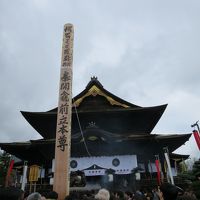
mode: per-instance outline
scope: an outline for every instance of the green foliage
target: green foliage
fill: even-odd
[[[183,161],[184,162],[180,162],[179,165],[180,171],[183,173],[188,171],[188,168],[185,162]]]
[[[195,180],[197,181],[192,182],[192,188],[198,200],[199,198],[200,200],[200,181],[199,180]]]
[[[193,170],[192,170],[194,175],[196,178],[195,182],[194,180],[192,184],[193,191],[194,191],[197,198],[198,199],[200,199],[200,158],[199,160],[195,162],[193,166]]]
[[[199,160],[194,162],[193,167],[191,171],[187,171],[183,172],[181,174],[177,175],[186,181],[186,182],[190,183],[190,185],[195,194],[198,199],[200,199],[200,158]]]
[[[185,172],[178,174],[178,176],[185,180],[194,181],[196,177],[195,176],[192,171],[185,171]]]
[[[196,177],[200,177],[200,160],[199,160],[195,162],[193,166],[193,173]]]
[[[4,185],[5,183],[6,176],[7,174],[7,170],[9,166],[10,160],[10,154],[9,154],[5,152],[2,152],[4,153],[0,155],[0,185]]]

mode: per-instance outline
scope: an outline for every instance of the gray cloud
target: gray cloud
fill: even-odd
[[[167,109],[162,118],[152,133],[186,133],[191,132],[190,124],[199,119],[200,86],[199,67],[200,60],[199,56],[200,40],[199,13],[200,5],[199,1],[169,1],[165,2],[157,1],[104,1],[99,2],[90,0],[82,1],[44,1],[35,0],[29,1],[19,0],[10,2],[3,0],[0,3],[0,85],[0,114],[0,142],[22,141],[40,137],[23,118],[19,110],[38,111],[45,111],[56,106],[57,102],[61,53],[62,33],[64,24],[70,22],[74,24],[75,30],[73,88],[73,95],[77,94],[84,89],[91,76],[96,75],[104,86],[108,90],[130,102],[143,106],[151,106],[168,103]],[[193,138],[183,147],[184,152],[197,155],[197,147]]]

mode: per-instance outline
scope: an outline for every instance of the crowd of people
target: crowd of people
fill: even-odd
[[[150,190],[138,190],[134,192],[126,191],[125,192],[119,191],[110,191],[106,189],[103,188],[98,191],[73,191],[67,196],[66,196],[64,200],[198,200],[192,191],[184,191],[180,188],[176,186],[169,183],[165,183],[160,186],[161,187],[156,187]],[[58,194],[54,191],[44,191],[34,192],[30,194],[27,193],[17,188],[13,187],[8,187],[10,188],[0,188],[0,200],[57,200],[58,198]]]
[[[96,193],[93,191],[92,193],[91,191],[86,193],[85,192],[81,193],[73,192],[64,200],[80,200],[78,199],[85,200],[197,200],[197,199],[194,193],[190,190],[184,191],[180,188],[176,186],[169,183],[165,183],[158,187],[154,187],[153,189],[145,190],[136,190],[135,192],[125,191],[126,192],[118,191],[109,191],[106,189],[101,189]]]

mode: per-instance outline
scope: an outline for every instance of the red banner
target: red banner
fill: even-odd
[[[159,160],[157,159],[156,158],[155,162],[157,173],[157,179],[158,185],[161,185],[161,180],[160,167]]]
[[[9,168],[7,174],[8,179],[12,171],[14,163],[14,160],[11,160]]]
[[[14,162],[14,160],[11,160],[10,163],[7,173],[5,184],[6,187],[8,187],[9,182],[9,178],[13,168]]]
[[[198,147],[200,151],[200,138],[199,134],[197,130],[194,130],[193,133],[195,139]]]

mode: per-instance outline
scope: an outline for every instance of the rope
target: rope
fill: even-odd
[[[89,157],[91,157],[91,155],[89,151],[84,137],[81,125],[77,110],[76,105],[74,101],[74,99],[72,99],[72,100],[74,104],[75,111],[78,123],[81,134],[84,144],[86,150]]]

